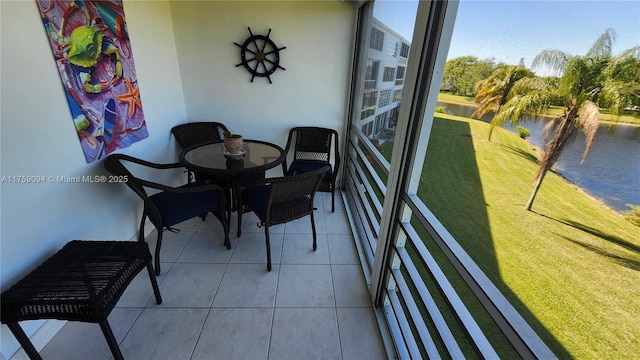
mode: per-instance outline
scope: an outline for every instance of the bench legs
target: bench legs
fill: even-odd
[[[149,275],[153,289],[157,304],[161,304],[162,300],[157,281],[155,272],[154,271],[151,261],[147,261],[147,267]]]
[[[21,327],[17,322],[12,322],[6,324],[28,356],[32,360],[43,360]],[[107,342],[113,356],[115,360],[124,360],[118,344],[114,336],[111,327],[106,319],[99,323],[99,324]],[[161,304],[162,300],[154,270],[151,261],[147,261],[147,268],[153,289],[157,304]]]
[[[42,360],[41,356],[38,353],[30,340],[26,335],[20,326],[17,322],[12,322],[6,324],[28,356],[32,360]]]
[[[114,336],[110,326],[106,319],[99,324],[107,342],[115,360],[124,360],[123,356],[118,345],[117,341]]]
[[[42,360],[42,358],[37,351],[18,323],[13,322],[6,324],[13,334],[27,355],[32,360]],[[106,319],[99,324],[115,360],[122,360],[124,359],[110,326]]]

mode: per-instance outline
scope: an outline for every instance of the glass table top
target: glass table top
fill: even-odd
[[[242,153],[237,155],[229,155],[224,148],[223,141],[218,141],[200,144],[190,147],[181,152],[180,157],[180,161],[188,168],[201,172],[205,172],[217,174],[224,173],[230,175],[234,175],[246,173],[260,172],[275,167],[283,162],[285,155],[283,149],[277,145],[261,141],[244,139]]]

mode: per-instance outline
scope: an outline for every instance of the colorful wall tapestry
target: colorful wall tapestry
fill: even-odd
[[[148,136],[125,19],[122,0],[79,1],[63,0],[36,0],[60,75],[77,133],[87,162],[93,162],[117,149],[126,147]]]

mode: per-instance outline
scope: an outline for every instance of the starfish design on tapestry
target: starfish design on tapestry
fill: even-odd
[[[129,78],[124,78],[127,89],[127,92],[116,96],[117,99],[124,102],[128,102],[129,106],[129,116],[133,115],[138,107],[142,109],[142,105],[140,99],[139,88],[133,86]]]

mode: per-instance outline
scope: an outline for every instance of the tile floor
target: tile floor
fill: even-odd
[[[313,252],[309,217],[270,228],[273,269],[267,273],[264,233],[257,225],[257,218],[251,213],[243,216],[243,232],[240,238],[234,236],[238,217],[234,214],[232,222],[232,250],[224,248],[220,223],[211,214],[204,223],[196,218],[179,225],[180,233],[165,232],[161,256],[162,272],[158,279],[163,302],[160,306],[155,303],[147,272],[142,271],[134,280],[110,315],[109,320],[125,359],[172,359],[383,359],[385,355],[347,218],[340,197],[336,194],[336,212],[330,213],[330,193],[318,193],[316,200],[317,251]],[[111,353],[97,324],[68,322],[40,352],[44,359],[111,359]],[[155,230],[147,237],[153,250],[156,235]],[[13,359],[27,358],[21,350]]]

